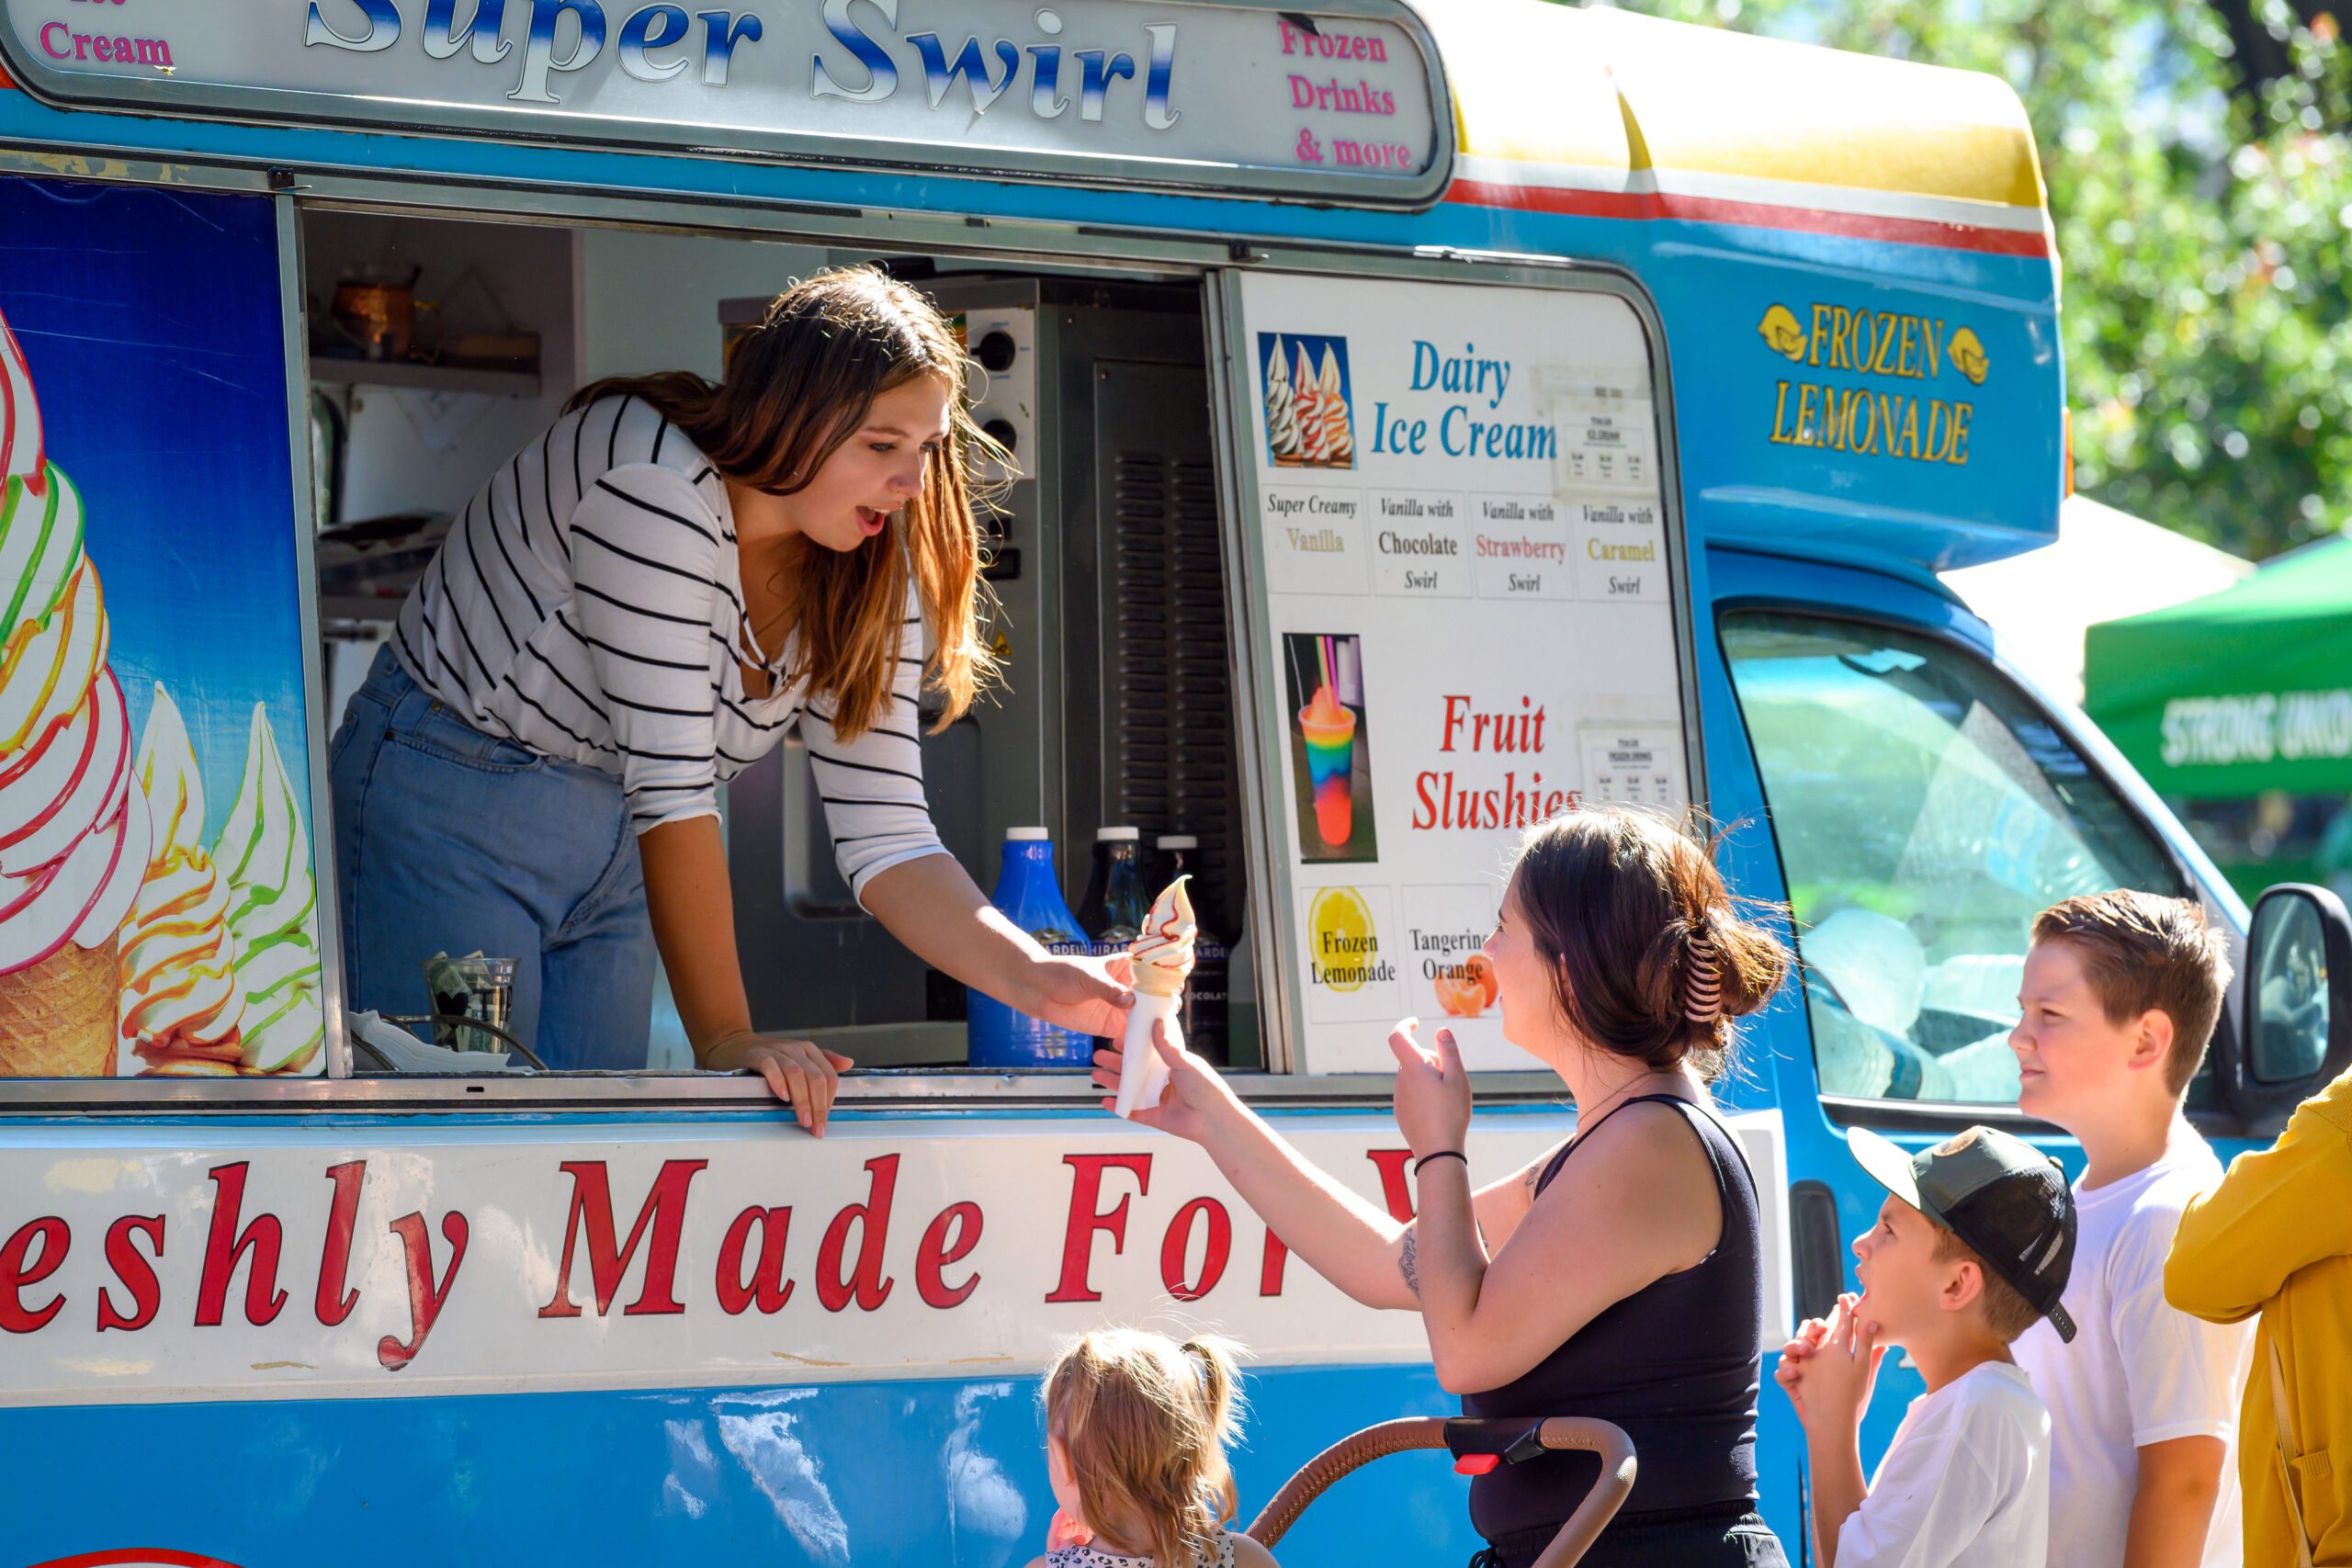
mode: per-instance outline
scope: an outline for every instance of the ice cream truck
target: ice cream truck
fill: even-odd
[[[2237,932],[2248,911],[2101,737],[2034,689],[1935,573],[2049,541],[2066,481],[2056,259],[2026,118],[1997,80],[1532,1],[847,0],[694,10],[658,0],[336,0],[197,10],[153,0],[0,0],[0,582],[10,590],[0,694],[0,1562],[409,1563],[437,1550],[527,1562],[1024,1562],[1050,1517],[1035,1375],[1069,1336],[1106,1321],[1220,1327],[1251,1349],[1246,1501],[1352,1427],[1450,1410],[1413,1316],[1360,1309],[1295,1260],[1193,1147],[1106,1115],[1079,1074],[974,1069],[966,996],[884,936],[837,873],[802,747],[789,742],[727,791],[727,844],[756,1020],[853,1056],[829,1136],[806,1137],[755,1078],[692,1072],[673,1018],[650,1020],[641,1068],[572,1075],[405,1054],[345,1008],[323,753],[345,699],[465,501],[592,378],[721,365],[730,328],[790,279],[839,261],[878,262],[955,312],[984,375],[974,413],[1012,456],[989,564],[1003,690],[921,746],[942,841],[988,886],[1011,829],[1045,829],[1070,892],[1098,829],[1187,837],[1200,922],[1233,945],[1225,1026],[1197,1043],[1326,1169],[1400,1213],[1412,1201],[1382,1065],[1395,1018],[1447,1018],[1479,1080],[1472,1162],[1498,1173],[1566,1135],[1574,1109],[1502,1039],[1476,953],[1518,829],[1597,800],[1705,806],[1741,892],[1789,905],[1805,972],[1747,1031],[1723,1089],[1769,1202],[1767,1347],[1839,1289],[1868,1198],[1842,1137],[2017,1121],[2007,1036],[2030,916],[2058,897],[2123,883],[2198,897]],[[1395,1459],[1300,1524],[1287,1561],[1461,1561],[1474,1549],[1458,1478],[1439,1460]],[[2218,1139],[2261,1137],[2345,1041],[2228,1020],[2191,1105]],[[1802,1442],[1768,1376],[1758,1406],[1766,1516],[1801,1539]],[[2311,980],[2341,912],[2289,897],[2252,961]]]

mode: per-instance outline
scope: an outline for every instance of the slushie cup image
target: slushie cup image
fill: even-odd
[[[1345,845],[1352,835],[1352,761],[1357,721],[1353,711],[1339,701],[1329,682],[1319,686],[1311,701],[1297,716],[1306,751],[1317,834],[1325,845],[1335,848]]]

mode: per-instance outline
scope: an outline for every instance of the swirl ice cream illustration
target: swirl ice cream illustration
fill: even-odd
[[[1317,381],[1322,406],[1329,462],[1334,467],[1352,467],[1353,449],[1351,426],[1336,354],[1328,344],[1325,348]]]
[[[1121,1075],[1114,1110],[1124,1118],[1158,1104],[1170,1078],[1152,1039],[1154,1024],[1163,1025],[1170,1043],[1182,1048],[1182,1039],[1178,1019],[1183,989],[1195,962],[1196,921],[1184,886],[1190,877],[1180,876],[1158,896],[1147,919],[1144,931],[1130,946],[1136,997],[1123,1033]]]
[[[144,800],[131,783],[130,715],[107,660],[108,628],[97,572],[85,553],[81,498],[48,455],[28,367],[6,321],[0,318],[0,591],[7,596],[0,615],[0,1076],[105,1076],[113,1070],[117,959],[116,931],[136,895],[148,857],[150,828]]]
[[[236,977],[243,1000],[242,1072],[296,1074],[318,1070],[324,1016],[320,992],[321,957],[313,932],[316,894],[309,838],[300,806],[262,704],[253,709],[243,782],[214,850],[214,861],[227,877],[231,891],[229,919],[236,952]]]
[[[138,754],[138,780],[154,826],[154,845],[121,940],[120,1035],[149,1073],[169,1076],[232,1076],[243,1058],[243,997],[237,981],[229,883],[202,846],[206,798],[181,711],[159,682]]]
[[[1294,413],[1301,434],[1303,461],[1309,466],[1327,466],[1329,461],[1329,436],[1323,415],[1323,401],[1319,379],[1304,344],[1299,346],[1294,378]]]
[[[1295,465],[1302,460],[1303,451],[1286,356],[1279,335],[1275,339],[1266,366],[1264,400],[1270,448],[1277,465]]]

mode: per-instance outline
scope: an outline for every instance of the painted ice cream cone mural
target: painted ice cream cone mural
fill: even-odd
[[[311,867],[311,847],[297,799],[262,704],[255,704],[252,717],[243,780],[214,851],[214,861],[229,880],[238,986],[243,999],[242,1072],[293,1075],[318,1070],[324,1017],[320,990],[321,957],[313,933],[316,888]]]
[[[0,1076],[92,1076],[111,1074],[115,1056],[116,931],[138,891],[148,857],[150,828],[143,799],[132,782],[130,714],[107,659],[108,626],[96,570],[85,553],[80,496],[49,457],[29,370],[6,319],[0,319],[0,592],[8,595],[0,615]]]
[[[1284,348],[1280,336],[1275,337],[1265,368],[1264,398],[1270,450],[1277,466],[1295,466],[1305,459]]]
[[[1351,424],[1334,349],[1328,343],[1325,347],[1317,380],[1329,464],[1334,467],[1351,467],[1353,453]]]
[[[1182,1039],[1178,1021],[1184,989],[1196,958],[1197,924],[1185,887],[1189,876],[1180,876],[1160,893],[1146,919],[1143,931],[1130,945],[1136,1002],[1123,1032],[1121,1077],[1114,1110],[1123,1118],[1159,1103],[1170,1077],[1152,1040],[1154,1024],[1163,1025],[1171,1043],[1182,1048]]]
[[[144,1074],[185,1077],[234,1077],[243,1057],[243,995],[238,982],[229,883],[202,844],[207,802],[181,711],[159,682],[140,746],[137,776],[154,826],[154,840],[144,878],[121,934],[120,1034]]]

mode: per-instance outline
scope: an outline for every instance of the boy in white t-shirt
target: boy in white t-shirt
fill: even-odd
[[[1785,1348],[1774,1376],[1792,1399],[1808,1439],[1815,1560],[1824,1568],[1943,1568],[1953,1563],[2044,1568],[2050,1502],[2050,1417],[2008,1352],[2016,1337],[2046,1314],[2064,1337],[2075,1332],[2060,1303],[2075,1249],[2072,1196],[2056,1164],[2011,1135],[1979,1126],[1914,1157],[1869,1130],[1851,1129],[1848,1145],[1865,1171],[1889,1190],[1877,1224],[1853,1244],[1862,1294],[1843,1296],[1828,1320],[1810,1320]],[[1928,1390],[1910,1405],[1871,1484],[1863,1484],[1858,1426],[1886,1346],[1905,1347]]]
[[[2010,1039],[2020,1063],[2020,1110],[2057,1124],[2080,1140],[2087,1163],[2074,1190],[2080,1239],[2065,1304],[2084,1332],[2071,1346],[2040,1327],[2019,1338],[2015,1354],[2051,1412],[2053,1447],[2050,1563],[2070,1568],[2222,1568],[2239,1562],[2241,1496],[2232,1459],[2240,1388],[2249,1360],[2252,1326],[2208,1325],[2170,1306],[2164,1296],[2163,1269],[2184,1207],[2222,1180],[2222,1165],[2181,1112],[2186,1091],[2206,1052],[2231,975],[2223,939],[2193,901],[2119,890],[2064,901],[2037,917],[2020,992],[2021,1019]]]

